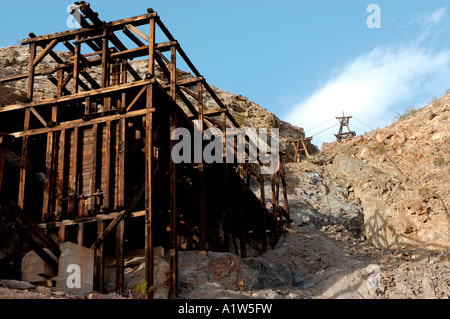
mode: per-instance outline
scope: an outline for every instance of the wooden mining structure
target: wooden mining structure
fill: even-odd
[[[311,147],[311,143],[312,137],[308,137],[306,138],[300,138],[296,140],[293,141],[295,150],[294,161],[294,162],[299,163],[301,160],[301,156],[306,156],[308,159],[310,156],[308,149],[312,148]]]
[[[350,118],[352,118],[352,116],[345,116],[343,112],[342,117],[336,117],[339,121],[340,126],[337,134],[335,134],[337,141],[340,141],[353,138],[356,134],[355,132],[350,130],[349,123]],[[347,127],[347,131],[343,130]]]
[[[145,280],[149,288],[153,286],[154,246],[164,246],[170,260],[170,298],[177,297],[178,275],[178,251],[191,249],[235,252],[246,258],[248,244],[262,251],[275,244],[285,224],[290,222],[283,168],[280,155],[278,172],[265,177],[261,172],[262,163],[174,163],[171,158],[171,150],[176,142],[169,137],[177,127],[203,131],[212,127],[219,129],[225,141],[227,128],[240,128],[231,113],[195,67],[156,13],[150,8],[145,14],[106,23],[100,19],[87,2],[76,2],[71,13],[78,13],[81,28],[40,36],[32,34],[21,45],[29,45],[29,72],[2,79],[0,83],[5,86],[18,80],[27,81],[27,103],[0,107],[0,212],[4,226],[9,221],[16,233],[16,251],[21,252],[21,247],[32,249],[53,267],[58,268],[57,262],[49,256],[48,249],[58,258],[60,242],[70,241],[94,249],[96,254],[94,284],[98,291],[105,291],[105,255],[112,255],[116,260],[116,292],[124,292],[124,259],[128,250],[145,249]],[[54,89],[53,96],[33,100],[37,78],[47,80]],[[136,59],[148,59],[148,69],[140,75],[129,61]],[[180,57],[190,70],[190,76],[179,76],[177,61]],[[271,205],[266,205],[265,183],[271,184]],[[8,161],[8,154],[14,154],[19,162],[16,170]],[[54,62],[54,67],[40,67],[40,63],[49,56]],[[251,190],[250,185],[259,185],[259,197]],[[164,38],[165,42],[155,41],[156,31]],[[55,51],[55,46],[65,47],[68,51]],[[153,290],[149,289],[145,297],[153,298]],[[204,103],[207,96],[216,106]],[[100,76],[90,75],[96,68]]]

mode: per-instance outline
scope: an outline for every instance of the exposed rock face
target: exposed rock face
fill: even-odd
[[[450,217],[449,213],[450,201],[450,188],[448,176],[450,172],[450,93],[442,98],[382,129],[378,129],[367,134],[342,143],[333,143],[323,147],[323,156],[333,163],[325,168],[334,179],[353,189],[355,196],[360,199],[364,214],[365,233],[369,241],[379,248],[390,249],[406,245],[421,246],[437,250],[450,250]]]

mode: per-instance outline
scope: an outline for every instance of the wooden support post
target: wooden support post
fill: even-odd
[[[103,35],[102,57],[102,70],[101,83],[101,87],[104,88],[108,86],[108,64],[109,56],[108,37],[108,33],[106,29],[105,28]]]
[[[300,139],[303,149],[304,150],[307,157],[310,157],[310,155],[308,151],[307,145],[305,144],[305,140],[307,140],[302,138]]]
[[[4,171],[4,166],[6,151],[6,147],[0,143],[0,192],[1,194],[2,184],[3,177]],[[1,211],[1,206],[0,209]]]
[[[108,70],[109,62],[109,57],[108,32],[106,28],[103,33],[102,57],[101,64],[102,66],[101,85],[102,88],[105,88],[109,86],[109,68]],[[105,96],[104,101],[104,110],[109,112],[110,108],[111,99]]]
[[[300,139],[295,141],[294,142],[295,150],[294,161],[295,163],[299,163],[300,161],[299,155]]]
[[[260,184],[260,199],[263,206],[264,207],[266,207],[265,194],[265,189],[264,176],[261,172],[261,163],[258,159],[258,165],[257,163],[258,169],[258,180]],[[267,251],[267,246],[268,242],[267,237],[267,218],[265,210],[263,213],[263,224],[262,245],[262,250],[263,252]]]
[[[82,222],[78,224],[77,235],[77,244],[81,246],[85,245],[84,244],[84,239],[85,227],[85,223]]]
[[[57,188],[57,194],[56,211],[57,215],[63,218],[62,214],[63,212],[63,206],[62,199],[64,195],[64,191],[65,169],[66,144],[65,146],[66,139],[66,130],[64,129],[60,131],[59,150],[59,157],[58,161],[59,165],[59,178]]]
[[[281,180],[282,185],[283,195],[285,210],[287,216],[286,217],[289,223],[290,223],[290,215],[288,202],[287,193],[287,188],[284,171],[282,159],[280,154],[279,159],[279,172]]]
[[[29,67],[28,77],[27,98],[28,102],[31,102],[33,98],[34,83],[35,69],[35,64],[32,62],[35,60],[36,54],[36,43],[30,43],[29,50],[30,54]]]
[[[55,174],[54,172],[55,160],[55,132],[48,132],[47,135],[46,160],[45,165],[45,174],[44,191],[43,200],[42,221],[44,221],[50,217],[50,214],[53,215],[51,201],[52,196],[53,182]],[[51,122],[57,123],[57,106],[53,106],[52,111]]]
[[[93,124],[92,131],[92,154],[91,165],[90,188],[90,193],[93,194],[96,192],[97,188],[97,164],[98,142],[98,124]],[[88,209],[89,213],[96,210],[96,196],[92,196],[88,199],[89,202]]]
[[[228,186],[229,188],[228,180],[228,176],[226,166],[226,164],[223,165],[223,184],[222,182],[223,188],[222,196],[223,200],[222,207],[223,230],[223,235],[224,239],[223,242],[223,246],[222,246],[224,251],[230,251],[230,229],[229,206],[228,199],[229,193]]]
[[[276,244],[278,237],[278,206],[276,200],[276,188],[275,184],[276,180],[276,174],[271,174],[271,179],[272,199],[272,211],[275,222],[274,232],[275,239],[274,237],[275,242]]]
[[[28,165],[28,136],[23,136],[22,146],[21,163],[20,172],[20,176],[18,196],[18,205],[23,209],[24,205],[25,187],[26,181],[26,177]],[[31,111],[28,107],[25,111],[24,126],[24,131],[27,131],[29,129],[30,119],[30,115]]]
[[[72,168],[71,173],[72,177],[69,183],[69,196],[68,211],[72,216],[76,216],[73,214],[77,213],[77,202],[78,188],[77,190],[78,182],[78,150],[79,130],[76,126],[73,131],[73,139],[71,159],[72,164]]]
[[[125,206],[125,181],[126,171],[125,173],[126,168],[125,164],[126,146],[126,119],[122,117],[119,121],[119,143],[118,156],[119,160],[118,179],[118,208],[115,210],[122,210]]]
[[[111,185],[110,181],[111,175],[111,121],[106,121],[104,140],[105,138],[105,151],[104,155],[105,159],[105,172],[104,191],[105,193],[103,203],[103,209],[102,207],[103,212],[110,212],[111,192]]]
[[[122,61],[121,59],[121,70],[120,68],[121,75],[120,84],[126,84],[128,79],[127,78],[127,67],[128,63],[127,59],[123,59]],[[125,104],[122,104],[122,107],[125,107]]]
[[[0,142],[0,192],[1,192],[3,176],[4,174],[4,166],[6,151],[6,146],[4,145]]]
[[[246,237],[245,210],[245,201],[244,190],[240,188],[237,192],[238,194],[238,203],[239,223],[239,227],[240,233],[239,237],[240,243],[240,250],[241,258],[246,258],[247,256]],[[242,180],[244,179],[244,164],[239,164],[239,174]]]
[[[204,170],[203,155],[201,161],[198,165],[200,195],[199,200],[200,207],[199,208],[199,234],[200,250],[205,250],[207,245],[206,234],[206,197],[205,174]],[[204,126],[203,115],[203,100],[202,83],[198,81],[197,85],[198,105],[198,117],[200,128],[201,137],[201,141],[203,141]]]
[[[177,220],[178,216],[177,197],[177,168],[175,163],[170,158],[170,170],[169,174],[170,182],[170,201],[169,205],[170,209],[170,226],[170,269],[169,292],[169,297],[172,299],[176,299],[178,292],[178,249],[177,244],[178,240],[177,231]],[[175,111],[171,109],[170,114],[170,135],[176,129],[177,125],[177,120]],[[172,149],[174,144],[172,140],[170,140],[170,149]]]
[[[60,244],[66,241],[66,227],[65,223],[61,222],[58,234],[59,240],[59,244]]]
[[[57,97],[61,97],[62,95],[63,89],[63,85],[62,85],[64,78],[64,69],[58,69],[57,74]]]
[[[224,236],[223,249],[225,252],[230,250],[230,217],[231,213],[229,210],[229,190],[228,177],[227,164],[225,164],[226,160],[226,114],[221,112],[221,123],[222,139],[223,151],[222,153],[224,165],[223,163],[223,203],[222,208],[223,210],[222,215],[224,228],[223,229]]]
[[[54,148],[54,132],[48,132],[47,135],[46,158],[45,163],[45,175],[44,188],[43,201],[42,218],[42,222],[45,222],[50,216],[50,202],[52,190],[52,186],[51,184],[53,173],[53,169],[52,171],[53,166],[52,164]]]
[[[178,249],[177,245],[178,241],[177,230],[177,220],[178,216],[177,197],[177,167],[171,158],[170,161],[170,170],[169,174],[170,182],[170,237],[170,270],[169,293],[169,298],[176,299],[178,292]],[[170,73],[171,95],[172,99],[176,102],[176,47],[171,47],[171,68]],[[177,126],[177,119],[175,110],[170,110],[170,137]],[[170,140],[170,149],[172,149],[174,145],[173,140]]]
[[[145,154],[146,161],[145,164],[145,237],[145,280],[148,289],[145,293],[145,297],[148,299],[153,299],[153,290],[152,288],[154,283],[153,272],[154,255],[153,252],[153,234],[152,230],[153,210],[153,167],[154,163],[153,148],[153,112],[146,114]],[[153,84],[147,85],[147,101],[146,105],[147,109],[153,108],[154,88]]]
[[[104,249],[104,245],[102,242],[96,251],[96,257],[95,255],[96,261],[95,260],[96,270],[96,282],[97,288],[100,293],[103,293],[104,287],[104,272],[105,266]],[[97,223],[97,236],[99,239],[104,230],[104,226],[105,224],[103,220],[99,220]]]
[[[150,76],[154,76],[154,57],[155,49],[154,51],[155,43],[155,19],[151,18],[149,22],[149,72],[148,72]]]
[[[117,293],[122,294],[124,291],[124,240],[125,224],[125,220],[123,220],[117,225],[116,236],[116,289]]]
[[[84,103],[85,105],[85,111],[83,116],[83,120],[87,121],[90,120],[91,110],[91,98],[88,96],[87,96]]]
[[[176,48],[177,47],[173,46],[171,48],[171,54],[170,73],[170,90],[172,99],[176,102],[177,91],[176,90]]]
[[[79,76],[80,66],[80,56],[81,50],[80,52],[81,47],[81,43],[76,43],[75,46],[74,58],[73,73],[73,94],[78,93]],[[80,35],[76,35],[75,39],[78,40],[80,39]]]
[[[125,218],[127,214],[127,210],[123,210],[114,218],[112,222],[109,223],[108,227],[104,230],[102,234],[98,236],[96,242],[91,245],[90,249],[97,250],[111,231]]]
[[[275,202],[277,209],[277,224],[280,229],[279,232],[280,236],[283,229],[283,217],[282,212],[279,208],[279,198],[280,180],[279,172],[278,171],[275,175]]]
[[[118,59],[113,59],[112,62],[111,66],[110,64],[111,70],[111,85],[113,86],[118,85],[119,79],[119,69],[117,63],[118,63]]]
[[[58,41],[57,39],[53,39],[46,47],[43,47],[43,50],[32,62],[34,65],[35,66],[39,63],[51,52],[52,52],[53,48],[57,45]]]

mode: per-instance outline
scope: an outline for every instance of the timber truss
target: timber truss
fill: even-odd
[[[246,258],[248,245],[252,243],[262,252],[275,244],[285,224],[290,222],[283,167],[280,155],[278,172],[264,178],[260,163],[208,164],[174,164],[170,155],[175,141],[169,137],[178,126],[203,132],[208,128],[217,127],[226,141],[226,129],[240,127],[230,112],[191,61],[153,9],[142,15],[110,22],[101,21],[87,2],[76,2],[72,11],[79,14],[81,28],[40,36],[32,34],[21,43],[30,47],[29,72],[0,80],[3,85],[22,79],[27,81],[27,103],[0,107],[0,174],[1,214],[16,219],[14,228],[22,240],[50,264],[57,267],[43,248],[49,248],[57,258],[59,253],[58,244],[68,240],[96,250],[95,285],[100,292],[104,290],[105,255],[112,250],[117,262],[116,291],[124,291],[124,259],[128,248],[145,248],[145,280],[150,288],[153,284],[153,246],[164,246],[170,253],[170,298],[177,296],[178,251],[189,249],[233,251]],[[54,85],[54,95],[40,100],[34,100],[36,77],[44,77]],[[17,171],[8,168],[7,154],[14,154],[20,161]],[[191,74],[181,76],[176,64],[180,56]],[[131,61],[138,58],[147,60],[146,69],[135,69]],[[269,181],[273,199],[267,203],[263,185]],[[55,62],[52,67],[40,68],[40,62],[49,57]],[[155,35],[158,28],[165,41],[157,43]],[[259,196],[251,189],[251,185],[259,185]],[[284,204],[280,205],[280,189],[283,193]],[[63,52],[54,50],[58,46],[67,48]],[[152,298],[152,291],[148,291],[147,297]]]

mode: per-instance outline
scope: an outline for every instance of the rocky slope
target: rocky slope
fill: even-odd
[[[449,213],[450,203],[450,183],[448,177],[450,170],[450,93],[440,99],[433,101],[422,109],[411,112],[388,127],[375,130],[367,134],[341,144],[327,145],[323,147],[323,159],[333,163],[326,166],[330,177],[338,180],[347,190],[351,190],[360,201],[363,209],[365,234],[370,242],[379,248],[388,249],[406,246],[422,247],[429,250],[446,251],[450,250],[450,217]]]

